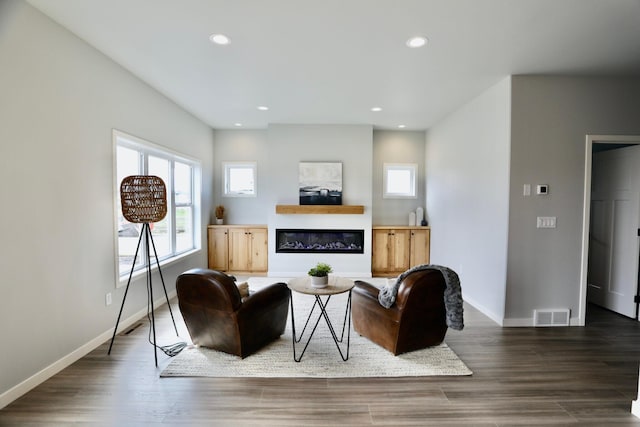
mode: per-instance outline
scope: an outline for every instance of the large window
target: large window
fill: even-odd
[[[200,248],[199,222],[200,188],[200,167],[198,162],[185,156],[132,136],[113,130],[113,137],[115,148],[116,174],[115,191],[117,226],[117,238],[118,272],[121,279],[127,278],[130,272],[140,237],[142,225],[128,222],[122,214],[120,198],[120,184],[127,175],[154,175],[159,177],[165,182],[167,193],[167,214],[163,220],[149,224],[156,252],[161,263],[168,262]],[[133,272],[144,269],[148,263],[145,245],[141,243]],[[156,265],[152,246],[150,255],[152,267]]]

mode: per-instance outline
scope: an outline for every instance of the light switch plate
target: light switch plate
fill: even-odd
[[[553,217],[537,217],[537,228],[556,228],[556,218],[555,216]]]

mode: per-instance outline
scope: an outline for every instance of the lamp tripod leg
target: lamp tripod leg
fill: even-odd
[[[155,325],[154,304],[152,283],[151,262],[151,257],[149,249],[149,241],[151,234],[150,229],[148,223],[144,223],[146,247],[147,247],[147,279],[148,301],[148,312],[150,309],[150,318],[149,318],[153,335],[153,342],[155,365],[157,368],[158,364],[157,355],[156,332]],[[157,255],[156,258],[157,261]]]
[[[146,270],[147,280],[146,280],[148,304],[147,315],[151,327],[149,340],[153,342],[154,352],[155,366],[158,366],[156,334],[154,305],[152,277],[151,248],[153,248],[156,263],[161,280],[167,305],[168,306],[176,335],[178,335],[177,327],[173,313],[170,304],[155,245],[149,223],[143,223],[143,227],[138,242],[125,292],[116,323],[108,352],[110,354],[117,331],[130,285],[133,273],[141,244],[144,236],[144,244],[146,244],[146,258],[147,263]],[[174,346],[173,355],[177,354],[186,344],[180,343],[183,346],[177,348]],[[166,354],[170,354],[162,347]]]
[[[158,270],[161,280],[166,300],[167,304],[173,324],[176,335],[179,335],[174,317],[169,300],[169,299],[161,269],[160,266],[154,241],[152,236],[150,232],[151,242],[153,249],[155,257]]]
[[[142,241],[143,233],[141,233],[138,241],[137,246],[132,264],[124,295],[116,323],[113,333],[108,352],[108,355],[110,355],[119,324],[128,292],[132,277],[135,266],[135,264],[139,251],[140,246]],[[143,228],[144,231],[144,225]]]

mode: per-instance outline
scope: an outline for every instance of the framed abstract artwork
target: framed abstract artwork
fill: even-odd
[[[342,205],[342,162],[299,162],[299,201],[300,205]]]

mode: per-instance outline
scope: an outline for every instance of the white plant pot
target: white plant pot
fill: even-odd
[[[223,225],[224,221],[223,219],[216,219],[216,224],[219,225]]]
[[[310,276],[311,278],[311,286],[315,288],[323,288],[328,286],[328,276],[323,276],[319,277],[315,276]]]

